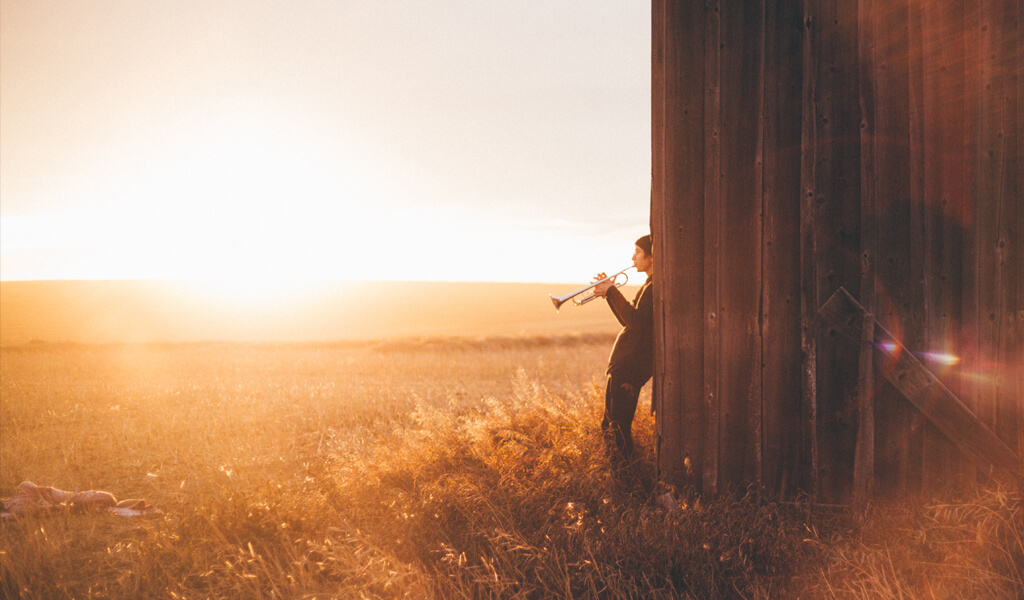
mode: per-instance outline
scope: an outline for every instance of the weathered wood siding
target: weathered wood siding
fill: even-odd
[[[802,489],[826,501],[843,501],[853,495],[855,456],[859,456],[858,481],[868,473],[878,494],[904,494],[985,478],[985,467],[967,458],[883,376],[896,360],[865,364],[858,344],[836,339],[817,324],[816,311],[840,287],[847,289],[881,326],[920,357],[943,383],[1018,455],[1024,448],[1024,113],[1022,5],[1020,0],[937,2],[922,0],[708,0],[701,2],[654,0],[652,69],[653,183],[651,215],[657,261],[655,399],[660,474],[669,482],[715,493],[756,481],[785,496]],[[956,365],[942,364],[940,353],[960,358]],[[864,419],[860,408],[870,400],[873,417]]]

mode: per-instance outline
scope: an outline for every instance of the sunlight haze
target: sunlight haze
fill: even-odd
[[[54,279],[192,279],[245,297],[265,288],[329,281],[364,280],[582,282],[598,271],[616,271],[629,265],[633,239],[648,232],[650,172],[650,7],[636,2],[241,2],[72,2],[4,0],[0,3],[0,276],[4,281]]]

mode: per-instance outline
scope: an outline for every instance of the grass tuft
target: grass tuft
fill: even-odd
[[[684,504],[679,511],[669,511],[654,503],[656,485],[649,454],[633,466],[619,467],[610,461],[598,428],[597,389],[587,396],[555,396],[520,372],[512,396],[460,414],[449,410],[420,408],[414,426],[394,434],[394,442],[357,461],[344,451],[332,456],[334,472],[348,502],[344,510],[348,526],[371,533],[374,545],[427,572],[445,597],[727,597],[741,590],[775,590],[792,574],[802,549],[801,527],[777,503],[765,502],[755,490],[714,504]],[[638,433],[641,448],[650,448],[650,420]]]

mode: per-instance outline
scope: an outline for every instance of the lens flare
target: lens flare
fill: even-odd
[[[930,352],[923,352],[918,355],[927,361],[937,363],[944,366],[952,366],[960,363],[960,357],[950,353]]]
[[[914,356],[923,361],[944,366],[952,366],[961,363],[961,357],[951,353],[935,352],[926,352],[908,351]],[[882,342],[874,345],[879,349],[889,354],[895,354],[901,349],[898,344],[891,342]]]

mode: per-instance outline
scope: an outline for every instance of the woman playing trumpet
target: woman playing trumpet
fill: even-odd
[[[653,369],[653,292],[652,288],[653,254],[652,240],[649,234],[638,239],[632,259],[636,270],[648,276],[630,304],[611,280],[602,272],[595,277],[594,296],[605,297],[613,313],[622,326],[611,351],[607,371],[607,384],[602,429],[608,441],[613,441],[628,462],[634,459],[634,449],[631,428],[640,391],[644,384],[651,378]]]

